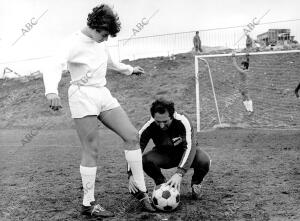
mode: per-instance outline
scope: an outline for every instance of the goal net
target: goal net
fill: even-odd
[[[300,128],[300,99],[296,98],[294,91],[300,80],[300,50],[294,50],[292,51],[279,51],[257,52],[249,53],[250,63],[247,76],[247,82],[248,92],[253,102],[254,113],[247,112],[243,104],[242,96],[239,90],[241,79],[239,73],[233,64],[232,54],[199,55],[195,57],[196,97],[197,131],[208,129],[218,126],[225,126],[255,128]],[[241,68],[241,62],[246,60],[245,53],[236,54],[237,63]]]

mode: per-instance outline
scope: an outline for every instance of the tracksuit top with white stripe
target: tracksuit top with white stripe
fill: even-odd
[[[155,144],[156,148],[166,148],[171,151],[173,151],[169,148],[174,148],[174,151],[178,151],[180,150],[184,151],[180,162],[178,166],[177,173],[185,174],[190,167],[194,159],[196,151],[195,143],[194,138],[193,128],[187,117],[181,114],[174,112],[174,118],[168,129],[164,131],[156,124],[152,117],[142,128],[139,132],[140,136],[140,147],[143,152],[147,145],[150,139],[152,139],[154,144]],[[174,147],[172,139],[179,137],[182,139],[182,142]]]

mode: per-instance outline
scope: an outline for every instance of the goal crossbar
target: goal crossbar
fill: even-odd
[[[258,52],[242,53],[236,53],[235,56],[241,56],[249,54],[250,55],[260,55],[277,54],[296,53],[300,53],[300,50],[288,50],[284,51],[268,51]],[[201,58],[218,57],[225,57],[232,56],[232,53],[229,53],[225,54],[217,54],[201,55],[196,55],[195,58]]]
[[[232,53],[228,53],[226,54],[219,54],[199,55],[195,55],[195,80],[196,100],[196,112],[197,128],[197,132],[200,132],[200,106],[199,85],[199,59],[205,62],[207,66],[209,71],[209,75],[213,93],[216,108],[219,125],[216,125],[222,127],[226,124],[222,124],[219,111],[217,99],[214,88],[213,80],[212,78],[210,69],[209,64],[205,58],[220,57],[227,57],[232,56]],[[288,50],[284,51],[266,51],[260,52],[240,53],[236,53],[235,56],[243,56],[248,54],[251,55],[271,55],[275,54],[294,53],[300,53],[300,50]]]

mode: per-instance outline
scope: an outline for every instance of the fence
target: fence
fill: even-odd
[[[160,35],[118,40],[117,44],[109,46],[112,56],[119,61],[126,59],[133,60],[141,58],[161,56],[167,56],[178,53],[192,52],[193,46],[193,38],[195,34],[195,30],[188,32],[184,32]],[[203,30],[199,30],[199,35],[201,39],[204,52],[209,52],[215,50],[229,48],[233,49],[244,48],[245,46],[245,38],[243,29],[247,26],[237,26],[233,27],[219,28]],[[300,31],[300,19],[296,19],[292,20],[278,21],[258,24],[249,34],[254,38],[259,34],[266,32],[269,29],[291,29],[291,35],[295,36],[295,40],[299,41]],[[9,62],[0,62],[0,78],[1,78],[6,67],[22,75],[26,75],[39,70],[41,66],[47,65],[47,62],[43,61],[45,59],[38,58],[36,59],[23,59],[27,61]]]
[[[193,47],[193,38],[195,34],[194,30],[189,32],[184,32],[160,35],[151,36],[128,39],[123,39],[118,41],[118,44],[111,48],[112,53],[121,60],[125,59],[134,60],[140,58],[159,56],[167,56],[172,54],[188,52],[192,51]],[[235,27],[218,28],[203,30],[199,30],[199,35],[203,46],[204,52],[209,52],[213,50],[227,48],[236,49],[245,48],[245,39],[244,28],[248,28],[245,26],[233,26]],[[300,31],[300,19],[292,19],[294,20],[289,20],[269,22],[256,25],[254,29],[249,33],[252,38],[256,39],[257,35],[268,31],[268,29],[291,29],[291,35],[295,36],[295,40],[299,41]]]

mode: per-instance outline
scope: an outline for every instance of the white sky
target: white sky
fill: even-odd
[[[110,0],[101,1],[95,0],[0,0],[0,50],[0,63],[7,56],[4,54],[13,54],[17,57],[31,57],[34,55],[47,55],[49,51],[55,48],[60,39],[82,28],[86,23],[87,15],[94,6],[103,2],[113,6],[119,15],[122,25],[122,29],[118,36],[119,39],[128,38],[132,35],[132,30],[142,18],[151,16],[154,12],[158,10],[158,12],[144,29],[138,33],[136,37],[178,32],[190,31],[230,26],[245,25],[252,21],[255,17],[259,18],[270,9],[270,11],[261,21],[265,22],[283,20],[296,19],[300,18],[299,12],[300,4],[300,0],[253,0],[249,1],[235,0],[227,0],[227,1],[215,0]],[[33,18],[37,18],[47,10],[45,14],[33,28],[27,33],[11,48],[12,43],[22,35],[22,28]],[[299,30],[293,30],[300,34],[300,20],[298,21],[295,29]],[[114,44],[117,37],[109,43]],[[300,36],[295,36],[298,41]],[[287,28],[283,24],[282,28]]]

